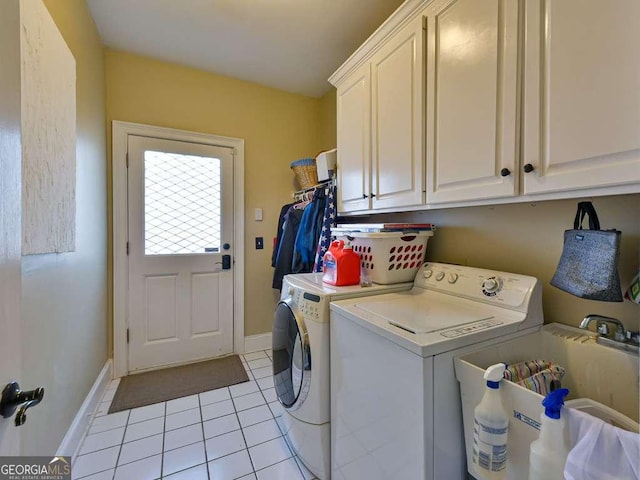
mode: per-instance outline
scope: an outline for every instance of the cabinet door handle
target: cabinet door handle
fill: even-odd
[[[509,169],[507,168],[502,168],[500,172],[500,175],[503,177],[509,176],[511,173]]]
[[[375,198],[376,196],[377,195],[373,193],[371,194],[370,195],[371,198]]]
[[[523,166],[523,169],[525,173],[529,173],[533,171],[534,170],[534,166],[532,164],[528,163]]]
[[[363,193],[362,198],[364,199],[368,198],[368,195]]]

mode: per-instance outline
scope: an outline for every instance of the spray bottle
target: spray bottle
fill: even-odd
[[[541,416],[541,426],[539,438],[531,443],[529,463],[529,480],[564,480],[564,469],[568,453],[567,444],[565,440],[565,418],[562,414],[562,406],[569,390],[564,387],[551,392],[543,399],[542,404],[546,409]]]
[[[501,363],[487,367],[484,376],[486,387],[484,395],[481,401],[474,410],[473,465],[478,478],[488,480],[503,479],[506,475],[507,447],[507,439],[509,418],[503,406],[499,387],[504,374],[505,364]]]

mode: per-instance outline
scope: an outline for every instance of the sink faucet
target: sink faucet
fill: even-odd
[[[609,324],[615,325],[615,331],[613,339],[618,342],[625,342],[627,339],[627,332],[623,324],[617,319],[596,314],[586,315],[580,324],[579,328],[584,329],[588,329],[588,325],[593,321],[597,321],[597,332],[607,338],[609,334]]]

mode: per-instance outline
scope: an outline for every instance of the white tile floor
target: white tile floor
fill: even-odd
[[[111,414],[106,414],[118,384],[116,379],[109,386],[73,465],[73,478],[87,480],[225,480],[229,479],[258,480],[310,480],[315,478],[292,452],[282,434],[281,407],[275,395],[271,370],[271,351],[263,351],[240,356],[251,381],[240,384],[152,405]]]

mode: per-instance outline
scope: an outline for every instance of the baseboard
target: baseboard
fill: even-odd
[[[257,351],[266,350],[270,350],[272,347],[272,333],[268,331],[268,333],[253,335],[245,337],[245,353],[249,353]]]
[[[112,360],[109,359],[99,374],[87,396],[81,406],[67,432],[60,445],[56,454],[58,456],[70,456],[75,459],[83,439],[90,425],[91,421],[110,382],[112,369]]]

